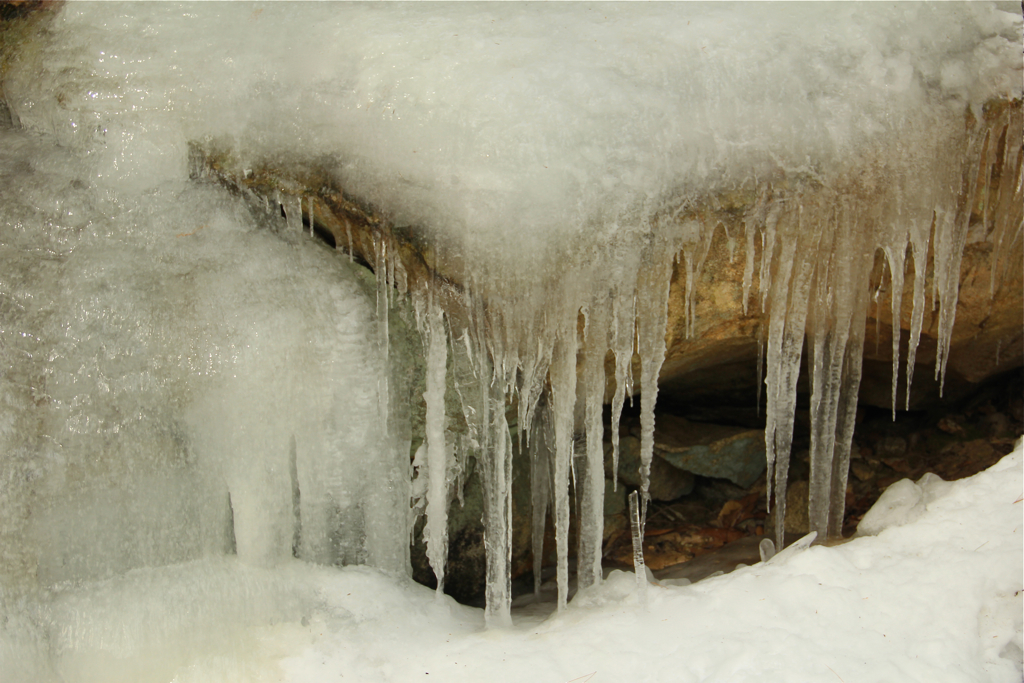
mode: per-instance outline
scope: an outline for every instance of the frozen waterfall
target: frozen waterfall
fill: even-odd
[[[571,553],[580,589],[602,583],[605,404],[610,403],[613,448],[624,403],[638,394],[642,429],[638,520],[645,518],[672,277],[685,287],[687,325],[692,327],[697,284],[715,234],[727,232],[743,265],[743,306],[761,314],[769,491],[781,539],[800,362],[810,369],[812,436],[810,518],[820,538],[841,530],[873,268],[881,253],[897,322],[905,287],[913,300],[906,356],[894,325],[892,411],[902,381],[907,398],[926,310],[939,311],[937,377],[943,379],[956,312],[961,256],[972,229],[992,244],[992,285],[1022,230],[1021,16],[1015,4],[862,4],[452,5],[69,3],[8,23],[0,96],[10,124],[0,130],[0,363],[0,615],[30,624],[16,633],[0,624],[0,664],[19,662],[28,678],[84,677],[91,651],[157,652],[162,633],[108,633],[85,622],[107,607],[97,593],[79,599],[73,586],[128,577],[128,593],[152,593],[182,563],[199,563],[214,585],[240,584],[209,601],[267,625],[303,612],[286,581],[296,564],[369,565],[401,578],[410,571],[409,541],[419,515],[442,606],[450,510],[472,461],[484,487],[487,624],[510,626],[513,458],[529,461],[536,555],[549,509],[555,535],[559,609],[568,603]],[[361,227],[332,216],[321,187],[372,215]],[[396,349],[397,325],[423,341]],[[333,231],[340,254],[310,236]],[[570,517],[578,518],[578,549],[570,553]],[[188,657],[164,653],[172,670]]]

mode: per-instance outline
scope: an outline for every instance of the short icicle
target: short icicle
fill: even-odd
[[[628,496],[629,506],[634,566],[637,591],[638,606],[645,611],[647,607],[647,582],[646,567],[643,554],[643,541],[645,521],[641,510],[642,504],[639,491],[634,491]]]

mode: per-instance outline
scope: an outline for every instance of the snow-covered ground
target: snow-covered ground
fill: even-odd
[[[364,571],[342,572],[323,579],[329,607],[313,616],[308,627],[283,627],[266,641],[291,640],[290,654],[278,663],[283,680],[441,681],[828,681],[1021,681],[1021,631],[1024,564],[1021,444],[1016,451],[989,470],[967,480],[924,486],[920,517],[905,525],[902,505],[887,521],[876,521],[877,534],[834,547],[817,546],[688,586],[652,586],[648,592],[649,610],[637,609],[634,576],[616,571],[601,586],[578,595],[565,613],[537,623],[526,620],[509,631],[480,631],[480,615],[448,602],[438,604],[420,588],[403,589]]]
[[[867,516],[875,533],[838,545],[788,549],[770,560],[690,585],[649,585],[647,611],[638,608],[634,575],[615,571],[599,586],[583,590],[564,611],[545,618],[514,613],[512,629],[484,629],[483,611],[459,605],[423,587],[364,567],[324,568],[295,561],[270,568],[256,568],[226,559],[131,572],[122,578],[57,592],[32,622],[8,622],[3,681],[44,680],[54,673],[69,681],[285,681],[305,683],[328,681],[562,682],[603,681],[839,681],[1017,682],[1021,680],[1024,503],[1022,499],[1022,443],[993,468],[967,479],[947,483],[927,475],[918,485],[905,480],[892,486]],[[27,673],[32,646],[46,642],[54,656],[55,670]]]

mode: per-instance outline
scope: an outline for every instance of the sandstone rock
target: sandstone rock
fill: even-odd
[[[670,290],[666,359],[659,380],[659,405],[684,412],[708,410],[707,402],[752,413],[758,384],[757,366],[758,338],[766,321],[755,295],[759,285],[757,269],[753,274],[744,314],[743,276],[744,272],[743,217],[755,200],[752,194],[720,197],[694,213],[707,226],[717,225],[699,276],[693,285],[693,324],[688,326],[685,270],[677,264]],[[978,205],[971,207],[970,228],[960,267],[960,284],[943,395],[954,401],[974,391],[981,381],[1024,364],[1024,268],[1024,243],[1011,237],[1024,220],[1024,211],[1019,192],[1008,187],[1021,172],[1010,163],[1005,168],[995,164],[979,177]],[[885,408],[891,406],[892,344],[894,327],[891,303],[891,284],[882,255],[877,254],[871,285],[877,296],[868,311],[864,352],[864,371],[859,396],[861,403]],[[940,404],[940,386],[934,377],[940,313],[931,306],[934,275],[930,254],[924,285],[926,302],[921,340],[918,346],[910,404],[913,410]],[[904,406],[907,344],[913,311],[914,267],[909,265],[898,308],[901,344],[899,406]],[[1021,101],[989,103],[981,126],[989,126],[994,139],[1001,141],[1000,116],[1012,112],[1004,143],[1019,145]],[[988,196],[999,196],[994,206],[981,206]],[[754,261],[761,258],[760,247],[755,241]]]
[[[670,499],[686,494],[688,484],[679,471],[728,479],[747,487],[764,471],[763,414],[758,411],[759,378],[757,366],[759,337],[763,338],[765,321],[757,296],[759,284],[756,268],[744,301],[745,246],[743,242],[743,217],[758,199],[752,190],[713,198],[693,211],[710,230],[702,265],[688,289],[684,265],[677,265],[671,280],[666,335],[666,359],[659,378],[659,407],[670,412],[744,427],[722,427],[716,431],[660,415],[655,459],[652,464],[652,495],[657,499]],[[295,162],[243,171],[232,162],[230,152],[201,141],[194,148],[196,176],[217,179],[255,197],[272,197],[278,192],[303,197],[303,211],[313,205],[317,233],[373,268],[380,244],[387,243],[389,253],[400,253],[402,266],[395,285],[402,292],[429,278],[444,285],[448,315],[458,318],[462,299],[456,270],[440,263],[416,226],[394,226],[385,219],[385,213],[346,194],[339,178],[312,162]],[[1020,225],[1021,208],[1012,203],[998,206],[999,218],[976,207],[971,220],[971,231],[961,264],[959,297],[945,380],[945,399],[950,402],[967,394],[985,379],[1022,365],[1024,358],[1024,274],[1017,265],[1024,257],[1020,240],[998,240],[996,225]],[[883,259],[878,258],[871,286],[879,294],[866,319],[865,361],[860,394],[861,403],[887,408],[891,402],[892,340],[894,328],[901,329],[901,369],[905,364],[915,273],[908,267],[897,323],[893,321]],[[934,369],[938,336],[938,313],[929,306],[925,313],[910,399],[911,408],[923,408],[942,403]],[[635,487],[639,443],[623,439],[621,480]],[[934,275],[930,266],[924,273],[926,293],[931,291]],[[995,183],[1008,174],[997,168],[985,181]],[[805,368],[798,390],[803,398],[808,394]],[[906,389],[902,368],[899,401],[902,406]],[[760,241],[755,241],[753,259],[760,259]],[[606,395],[610,400],[615,383],[609,378]],[[524,562],[518,550],[513,564]],[[1020,102],[1002,105],[1020,109]]]
[[[808,503],[809,485],[807,481],[797,481],[789,485],[786,497],[786,506],[785,529],[786,533],[798,536],[806,535],[810,529],[808,513]]]

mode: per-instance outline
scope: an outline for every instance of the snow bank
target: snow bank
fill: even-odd
[[[561,615],[502,632],[460,633],[462,621],[436,622],[428,634],[409,628],[394,651],[389,646],[366,653],[367,664],[377,657],[387,666],[360,668],[335,652],[352,651],[348,628],[326,634],[306,652],[281,662],[289,681],[323,680],[356,673],[359,680],[523,681],[609,681],[630,679],[649,681],[797,681],[820,680],[1020,681],[1021,672],[1022,557],[1022,477],[1024,457],[1019,443],[1014,453],[983,474],[948,484],[913,523],[892,523],[872,538],[859,538],[836,547],[814,546],[782,563],[759,564],[686,587],[648,586],[649,612],[638,612],[633,575],[614,572],[602,586],[583,591]]]
[[[359,566],[335,570],[295,562],[262,570],[233,561],[211,561],[133,572],[123,578],[56,591],[33,615],[31,627],[16,621],[0,632],[0,665],[15,672],[29,648],[12,649],[34,631],[53,653],[54,672],[71,681],[203,681],[276,680],[297,683],[330,680],[387,681],[616,681],[751,681],[884,680],[954,682],[969,680],[1015,683],[1021,678],[1022,498],[1024,455],[1020,442],[1014,452],[986,472],[938,488],[917,519],[905,523],[892,519],[874,536],[857,538],[837,547],[813,546],[782,561],[773,560],[684,587],[648,585],[648,611],[639,610],[633,574],[614,571],[602,585],[582,590],[565,611],[542,620],[524,614],[511,628],[483,630],[483,612],[459,605],[422,587]]]

